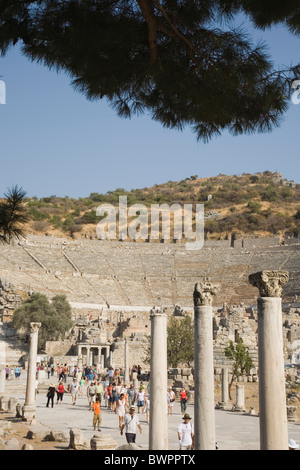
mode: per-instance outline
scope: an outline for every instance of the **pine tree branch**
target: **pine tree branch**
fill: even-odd
[[[151,61],[155,62],[158,58],[157,37],[157,25],[155,16],[149,0],[136,0],[141,10],[143,16],[147,24],[148,30],[148,40],[149,44]]]

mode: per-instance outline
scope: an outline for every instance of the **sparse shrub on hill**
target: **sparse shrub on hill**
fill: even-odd
[[[99,192],[92,192],[88,197],[75,200],[67,197],[61,198],[54,196],[47,198],[27,198],[30,220],[35,221],[48,221],[54,229],[62,231],[62,235],[68,234],[72,236],[81,231],[79,227],[88,224],[93,228],[101,220],[96,214],[96,207],[103,203],[111,204],[118,208],[120,196],[126,196],[128,206],[138,203],[146,205],[149,209],[152,204],[199,204],[204,204],[205,211],[217,210],[220,214],[217,220],[205,219],[205,232],[212,237],[217,237],[230,234],[235,230],[250,237],[252,233],[266,235],[271,235],[279,233],[297,234],[299,230],[300,210],[296,205],[300,200],[300,185],[282,180],[281,174],[266,171],[254,175],[248,174],[228,176],[224,175],[204,179],[197,179],[195,174],[178,182],[173,181],[147,188],[133,189],[127,192],[123,187],[108,191],[104,194]]]

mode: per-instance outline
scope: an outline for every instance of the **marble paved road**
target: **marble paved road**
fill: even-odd
[[[68,431],[72,428],[79,428],[88,440],[95,434],[92,423],[93,412],[89,410],[87,396],[79,396],[76,405],[72,405],[70,394],[64,394],[63,405],[57,405],[55,400],[53,408],[46,408],[46,390],[42,390],[37,395],[36,403],[37,405],[37,419],[38,423],[51,429]],[[220,450],[259,450],[259,418],[255,416],[220,410],[215,410],[215,418],[216,440]],[[118,446],[126,443],[125,435],[121,436],[118,427],[118,416],[114,413],[102,406],[102,433],[109,434],[117,443]],[[169,443],[169,450],[178,450],[177,426],[182,420],[179,403],[175,403],[174,411],[173,415],[168,415]],[[149,427],[147,423],[145,414],[140,414],[139,416],[142,427],[142,434],[138,434],[137,439],[137,444],[143,449],[148,449],[148,445]],[[21,382],[14,386],[10,383],[7,388],[11,390],[21,403],[25,401],[25,389]],[[289,423],[289,436],[300,443],[300,423]],[[187,412],[193,416],[193,405],[188,405]]]

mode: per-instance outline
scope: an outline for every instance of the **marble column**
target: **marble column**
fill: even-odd
[[[150,405],[150,417],[149,446],[150,450],[168,450],[168,424],[167,389],[167,316],[164,312],[164,309],[155,308],[150,312],[151,326],[151,359],[150,364],[151,382]]]
[[[90,347],[88,346],[86,347],[87,353],[87,357],[86,355],[87,359],[86,360],[87,366],[88,366],[92,365],[90,363],[91,356],[90,351]]]
[[[221,403],[218,404],[218,408],[227,409],[231,409],[231,405],[229,401],[229,388],[228,371],[228,367],[224,366],[223,368],[222,366],[222,399]]]
[[[5,365],[0,363],[0,397],[4,394],[5,390],[5,384],[6,378]]]
[[[38,334],[41,323],[30,323],[30,348],[28,361],[27,374],[26,394],[25,399],[25,403],[22,410],[23,414],[23,420],[27,421],[31,421],[35,418],[36,414],[35,397],[36,375],[37,354],[38,342]]]
[[[245,389],[244,385],[241,385],[237,384],[236,387],[236,396],[235,411],[245,412]]]
[[[288,450],[288,436],[285,383],[283,345],[282,316],[282,303],[281,299],[282,291],[282,287],[288,280],[290,275],[285,271],[262,271],[249,275],[249,282],[258,288],[260,293],[258,300],[258,348],[259,370],[259,403],[260,425],[260,442],[261,450]]]
[[[194,370],[195,392],[194,417],[195,450],[215,450],[215,422],[214,399],[214,374],[213,351],[213,317],[212,300],[217,291],[217,286],[206,280],[195,285],[194,296],[194,327],[195,331],[194,344]]]
[[[130,380],[129,375],[129,347],[128,340],[129,339],[125,338],[125,345],[124,352],[125,356],[124,376],[124,380],[126,385],[129,385]]]

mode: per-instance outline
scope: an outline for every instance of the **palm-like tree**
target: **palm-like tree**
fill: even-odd
[[[27,214],[27,210],[24,204],[24,199],[27,193],[21,188],[16,185],[10,189],[4,194],[5,198],[0,204],[0,243],[4,243],[9,244],[15,238],[19,239],[24,236],[24,233],[22,227],[29,219]]]

